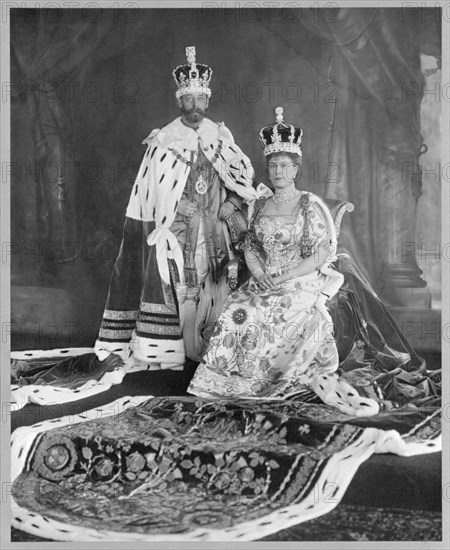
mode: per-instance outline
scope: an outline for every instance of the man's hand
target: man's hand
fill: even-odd
[[[219,219],[222,220],[226,221],[235,211],[235,209],[234,205],[230,202],[225,202],[220,206],[219,213]]]
[[[197,204],[188,200],[183,198],[184,199],[181,199],[178,207],[177,212],[178,213],[184,216],[191,217],[194,215],[197,209]]]

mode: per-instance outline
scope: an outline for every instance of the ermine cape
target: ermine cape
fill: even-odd
[[[192,165],[197,157],[199,146],[218,174],[225,188],[236,193],[249,205],[256,199],[256,191],[252,186],[254,172],[250,160],[235,143],[232,134],[223,123],[217,124],[205,118],[197,130],[188,127],[178,118],[163,128],[154,130],[143,142],[147,148],[134,184],[127,209],[122,244],[111,278],[109,292],[99,335],[95,345],[95,351],[101,360],[113,352],[119,355],[127,362],[132,355],[139,361],[146,363],[160,364],[163,369],[184,364],[185,355],[179,309],[170,272],[175,262],[180,282],[184,282],[183,253],[175,236],[170,230]]]

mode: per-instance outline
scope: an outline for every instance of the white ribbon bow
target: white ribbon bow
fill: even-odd
[[[274,194],[272,190],[267,186],[263,183],[259,183],[256,189],[256,199],[267,198],[272,197]]]
[[[166,284],[170,284],[170,274],[169,270],[168,259],[174,259],[177,266],[180,278],[180,282],[184,284],[184,264],[183,255],[177,239],[173,233],[166,227],[161,227],[154,229],[147,239],[147,243],[149,246],[156,245],[156,254],[159,272],[161,278]]]

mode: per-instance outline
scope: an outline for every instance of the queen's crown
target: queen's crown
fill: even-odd
[[[275,125],[262,128],[259,134],[260,140],[264,150],[264,155],[267,156],[272,153],[285,152],[302,155],[301,144],[303,132],[302,129],[283,122],[283,108],[278,106],[275,110],[276,118]]]

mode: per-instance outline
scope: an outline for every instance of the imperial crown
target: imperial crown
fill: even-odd
[[[176,95],[177,98],[189,93],[204,93],[209,96],[211,96],[211,91],[209,87],[209,83],[212,75],[212,69],[206,65],[196,63],[196,52],[195,47],[186,47],[187,64],[177,66],[173,71],[173,75],[178,88]]]
[[[298,155],[302,156],[301,143],[303,133],[302,129],[283,122],[283,108],[278,106],[275,110],[276,116],[276,121],[275,125],[262,128],[259,134],[261,143],[264,148],[264,155],[267,156],[272,153],[285,152],[298,154]]]

